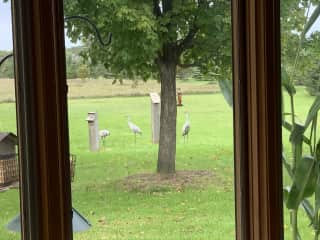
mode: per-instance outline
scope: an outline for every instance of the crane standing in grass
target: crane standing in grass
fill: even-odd
[[[188,140],[189,132],[190,130],[190,125],[189,114],[188,112],[184,113],[186,114],[186,119],[184,124],[182,128],[182,135],[184,138],[184,144],[187,137],[187,142]]]
[[[110,131],[106,129],[101,130],[99,131],[99,135],[103,145],[104,148],[105,146],[105,138],[108,136],[110,136]]]
[[[136,134],[140,134],[141,136],[142,132],[141,129],[136,125],[135,124],[131,122],[129,115],[128,118],[128,125],[131,131],[134,133],[135,138],[134,140],[136,145]]]

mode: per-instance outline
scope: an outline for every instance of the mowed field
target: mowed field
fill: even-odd
[[[220,93],[197,95],[185,95],[183,99],[184,106],[178,109],[177,136],[177,150],[176,165],[179,173],[211,172],[208,176],[200,181],[191,181],[195,184],[179,183],[159,184],[155,181],[148,184],[145,179],[142,186],[138,180],[137,175],[142,177],[155,173],[158,147],[151,143],[150,108],[150,99],[146,97],[121,97],[86,99],[69,99],[69,111],[70,143],[71,152],[77,155],[76,172],[75,178],[72,184],[73,206],[85,216],[92,223],[92,228],[86,232],[74,234],[74,239],[89,240],[93,239],[124,240],[138,239],[159,240],[199,239],[228,240],[235,239],[233,173],[233,149],[232,110],[226,103]],[[0,239],[18,240],[21,235],[8,232],[4,227],[19,211],[18,191],[14,189],[0,193]],[[100,128],[110,130],[111,134],[106,141],[106,146],[97,153],[88,152],[88,129],[86,119],[88,111],[98,111]],[[15,105],[11,103],[1,103],[0,108],[0,131],[15,131]],[[305,114],[306,108],[313,100],[300,88],[297,98],[297,113]],[[185,119],[184,115],[186,111],[190,113],[191,127],[189,141],[185,144],[180,132]],[[134,144],[134,137],[127,125],[127,115],[131,116],[132,121],[141,127],[143,135],[136,138],[138,143]],[[303,239],[311,239],[312,235],[306,218],[302,216],[300,226],[306,226],[301,232]],[[289,222],[286,212],[285,225],[286,235],[289,240]]]
[[[69,88],[68,97],[72,99],[83,98],[99,98],[121,96],[145,96],[152,92],[160,92],[160,84],[155,80],[150,80],[146,82],[142,81],[123,80],[123,85],[118,82],[116,84],[112,84],[113,80],[109,79],[100,79],[72,79],[68,80],[68,84]],[[220,91],[218,85],[215,83],[204,81],[183,81],[179,80],[181,81],[177,81],[177,88],[181,88],[184,94],[212,93]],[[14,91],[14,79],[0,79],[0,102],[13,102],[15,98]]]

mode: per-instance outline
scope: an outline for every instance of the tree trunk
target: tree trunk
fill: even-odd
[[[175,166],[176,144],[176,119],[177,115],[176,98],[176,64],[172,62],[164,63],[159,63],[159,69],[161,84],[161,105],[160,128],[160,135],[158,157],[157,172],[161,174],[171,174],[175,172]]]

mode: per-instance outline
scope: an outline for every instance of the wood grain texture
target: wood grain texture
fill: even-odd
[[[70,171],[67,117],[67,94],[65,70],[63,0],[42,1],[38,0],[25,0],[23,1],[13,1],[12,7],[13,11],[15,67],[16,81],[17,111],[20,160],[21,198],[22,228],[22,240],[72,240]]]
[[[279,1],[273,0],[234,0],[232,8],[233,26],[233,61],[234,97],[235,158],[236,214],[237,240],[268,240],[283,239],[282,192],[281,137],[281,90],[280,67],[280,28]]]

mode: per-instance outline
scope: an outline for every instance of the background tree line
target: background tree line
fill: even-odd
[[[112,79],[114,81],[129,78],[129,76],[116,74],[107,69],[101,63],[92,64],[88,61],[84,60],[81,54],[86,47],[80,46],[66,49],[67,79],[82,79],[91,78],[95,79],[100,78]],[[214,82],[217,80],[215,75],[211,73],[203,74],[198,67],[192,67],[188,68],[177,68],[177,79],[185,81],[196,80]],[[14,59],[10,58],[1,66],[0,71],[0,79],[3,78],[10,79],[14,78],[14,71],[13,60]],[[0,51],[0,58],[1,58],[11,53],[11,51]]]

